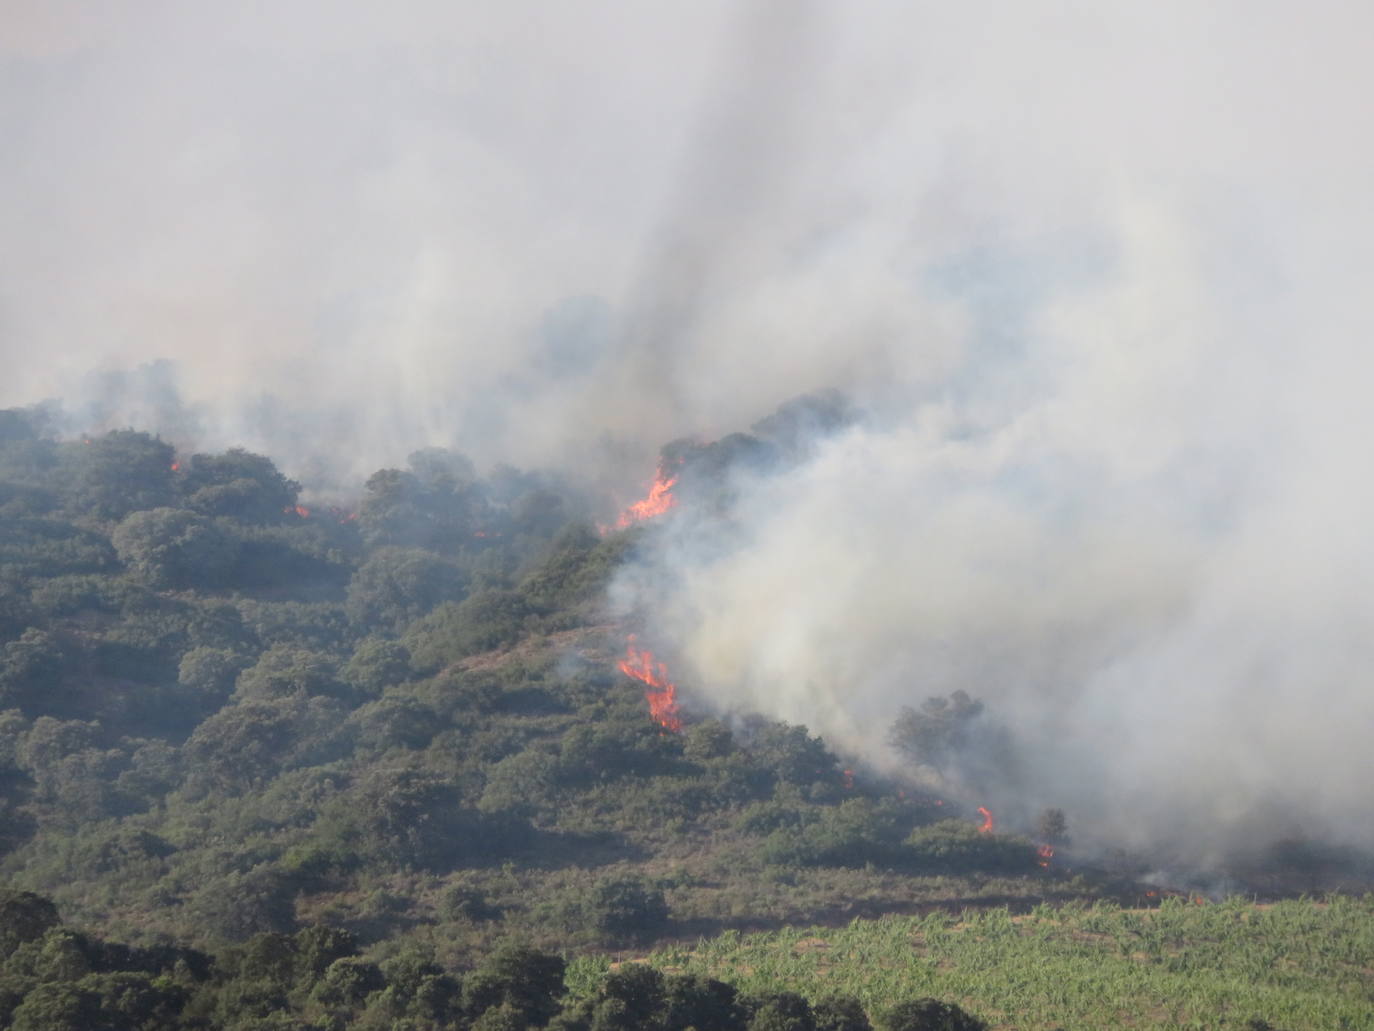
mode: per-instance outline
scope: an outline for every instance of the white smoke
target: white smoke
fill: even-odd
[[[705,555],[681,542],[664,555],[679,581],[658,616],[707,689],[801,721],[844,743],[875,743],[899,707],[959,686],[988,700],[1028,753],[1025,805],[1062,804],[1105,835],[1227,832],[1256,819],[1369,836],[1371,551],[1374,498],[1360,470],[1369,430],[1371,240],[1368,38],[1374,11],[1351,3],[976,3],[590,2],[536,7],[489,3],[120,4],[17,0],[0,20],[0,365],[0,404],[61,396],[102,424],[140,423],[210,446],[248,444],[303,469],[357,475],[432,443],[495,459],[578,462],[628,484],[648,473],[656,445],[681,433],[726,433],[801,391],[840,386],[871,413],[790,477],[741,483],[739,547]]]

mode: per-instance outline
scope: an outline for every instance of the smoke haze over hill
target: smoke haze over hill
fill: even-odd
[[[248,445],[279,457],[289,472],[345,479],[438,443],[490,460],[577,465],[603,481],[632,487],[671,437],[736,430],[800,391],[840,387],[868,413],[788,477],[742,478],[733,545],[704,552],[684,530],[652,561],[676,586],[655,602],[655,620],[704,690],[806,723],[837,743],[873,749],[899,706],[964,687],[1014,727],[1021,772],[993,789],[1011,806],[1065,805],[1085,838],[1194,840],[1200,849],[1306,829],[1371,844],[1370,757],[1374,491],[1360,471],[1371,430],[1368,276],[1374,239],[1365,47],[1374,14],[1353,3],[1045,4],[582,3],[529,9],[501,4],[103,4],[12,2],[0,22],[0,120],[8,154],[0,166],[0,405],[63,397],[78,428],[136,424],[200,446]]]

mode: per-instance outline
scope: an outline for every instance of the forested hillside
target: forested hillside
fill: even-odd
[[[844,424],[844,404],[832,396],[789,405],[746,435],[666,446],[658,486],[617,525],[596,526],[597,503],[560,475],[499,468],[481,476],[462,454],[430,448],[368,478],[349,505],[315,505],[266,457],[241,450],[188,454],[134,429],[67,441],[47,433],[39,410],[0,412],[0,868],[16,922],[1,1013],[34,1028],[36,985],[137,975],[151,1017],[113,1026],[168,1027],[192,1013],[212,1027],[311,1003],[337,1021],[411,1019],[418,1028],[474,1020],[490,1006],[444,976],[509,960],[511,942],[553,953],[643,947],[658,941],[859,916],[1114,895],[1144,901],[1146,888],[1096,870],[1071,874],[1050,859],[1068,835],[1061,814],[1047,813],[1038,840],[1000,834],[971,807],[862,772],[802,726],[694,707],[636,635],[634,613],[611,618],[605,590],[616,569],[658,529],[651,517],[680,503],[719,515],[729,509],[728,468],[784,467],[811,432]],[[978,704],[963,695],[905,713],[892,732],[899,747],[937,750]],[[273,970],[257,1004],[225,1001],[226,983],[254,964]],[[429,977],[449,1003],[396,1001]],[[71,956],[69,974],[55,975],[56,955]]]

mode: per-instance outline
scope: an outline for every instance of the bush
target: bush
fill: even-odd
[[[669,910],[663,892],[640,877],[619,877],[601,881],[595,887],[590,897],[587,915],[594,926],[606,935],[640,940],[649,939],[661,933],[668,926]]]
[[[988,1025],[980,1019],[968,1013],[955,1004],[928,998],[920,998],[899,1003],[883,1014],[878,1026],[884,1031],[986,1031]]]
[[[524,631],[525,620],[531,615],[531,609],[519,593],[505,590],[485,590],[458,604],[448,603],[441,605],[431,614],[412,625],[405,639],[418,669],[436,670],[468,656],[510,645],[519,639]]]
[[[940,873],[991,872],[1004,873],[1020,873],[1033,871],[1037,865],[1037,854],[1029,843],[1019,838],[981,832],[970,823],[958,820],[947,820],[913,831],[905,843],[905,853],[910,863],[922,872]]]
[[[355,573],[347,589],[346,612],[354,626],[369,628],[383,626],[395,632],[444,603],[461,601],[467,594],[466,577],[460,568],[434,552],[417,549],[383,547],[373,552]]]
[[[238,542],[214,522],[189,511],[164,507],[132,513],[117,526],[111,538],[118,555],[135,578],[152,587],[215,589],[224,585],[238,557]]]

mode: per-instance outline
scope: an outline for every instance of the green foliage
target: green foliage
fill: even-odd
[[[612,940],[648,940],[662,933],[669,922],[669,911],[663,892],[640,876],[604,878],[595,885],[584,907],[583,918],[588,924]]]
[[[515,591],[494,589],[478,592],[459,604],[445,603],[411,626],[405,640],[417,669],[434,671],[466,657],[512,644],[523,635],[526,619],[533,613],[524,597]]]
[[[218,455],[194,454],[183,464],[177,485],[189,508],[206,516],[223,516],[250,523],[280,522],[284,513],[295,505],[301,485],[285,478],[268,458],[236,448]]]
[[[839,780],[838,761],[820,738],[811,737],[805,726],[792,726],[782,723],[766,723],[755,728],[748,747],[756,762],[774,772],[780,783],[809,788],[816,784],[838,786]]]
[[[116,550],[105,536],[69,523],[47,518],[27,517],[0,513],[0,568],[11,574],[29,577],[52,577],[70,574],[99,573],[114,569],[117,563]]]
[[[816,1031],[872,1031],[872,1025],[861,1003],[856,997],[848,995],[828,995],[822,997],[813,1004],[812,1008]]]
[[[231,649],[200,646],[185,651],[179,663],[177,675],[178,683],[193,695],[206,713],[213,712],[227,700],[240,673],[252,663],[248,655]]]
[[[388,687],[394,687],[411,679],[413,673],[409,650],[399,643],[378,637],[369,637],[361,641],[342,670],[343,679],[363,695],[370,697],[379,697]]]
[[[102,519],[117,520],[139,511],[161,508],[171,505],[174,499],[172,466],[175,454],[171,446],[145,433],[129,430],[116,430],[89,441],[74,452],[75,484],[70,506],[73,510],[89,512]]]
[[[983,833],[970,823],[957,820],[948,820],[914,830],[906,840],[905,847],[911,863],[920,870],[934,872],[1030,872],[1036,865],[1035,849],[1025,840],[998,834]]]
[[[0,888],[0,959],[7,957],[21,944],[39,940],[50,929],[59,923],[57,910],[51,901],[33,893]]]
[[[227,872],[214,883],[201,887],[185,902],[190,914],[205,936],[214,941],[240,941],[265,933],[285,934],[294,930],[296,925],[294,902],[295,886],[286,873],[263,864],[242,873]]]
[[[881,805],[865,798],[847,799],[837,806],[823,808],[811,818],[801,815],[800,825],[788,827],[779,813],[780,826],[769,835],[761,853],[767,862],[785,865],[861,866],[867,863],[900,864],[905,857],[900,844],[909,825],[897,807]]]
[[[961,690],[957,690],[948,697],[932,697],[923,702],[919,710],[904,707],[890,729],[889,743],[916,763],[938,770],[944,770],[953,757],[967,746],[971,725],[983,712],[983,704]]]
[[[70,654],[64,643],[54,635],[39,629],[32,628],[24,631],[18,640],[9,642],[0,651],[0,708],[16,708],[30,714],[60,711],[65,707],[63,698],[59,696],[67,667],[70,663]]]
[[[883,1013],[879,1022],[880,1031],[986,1031],[988,1025],[983,1021],[967,1013],[955,1004],[928,998],[901,1001]]]
[[[135,512],[127,517],[115,528],[111,540],[119,557],[133,577],[150,586],[175,588],[198,587],[213,589],[223,585],[238,558],[239,548],[237,541],[219,524],[187,510],[164,507]]]
[[[342,744],[337,740],[343,722],[337,704],[330,700],[296,695],[281,698],[243,701],[222,708],[197,726],[183,749],[189,764],[190,781],[198,786],[232,792],[259,785],[280,772],[313,760],[326,762]]]
[[[275,645],[262,652],[255,664],[242,671],[236,680],[235,697],[242,700],[257,700],[316,695],[341,695],[344,689],[337,676],[338,671],[335,661],[327,654],[288,645]]]
[[[369,628],[381,627],[398,633],[416,619],[430,612],[443,603],[460,601],[467,595],[467,579],[462,569],[434,552],[413,548],[383,547],[374,550],[356,571],[348,586],[346,608],[350,620],[355,626]]]

